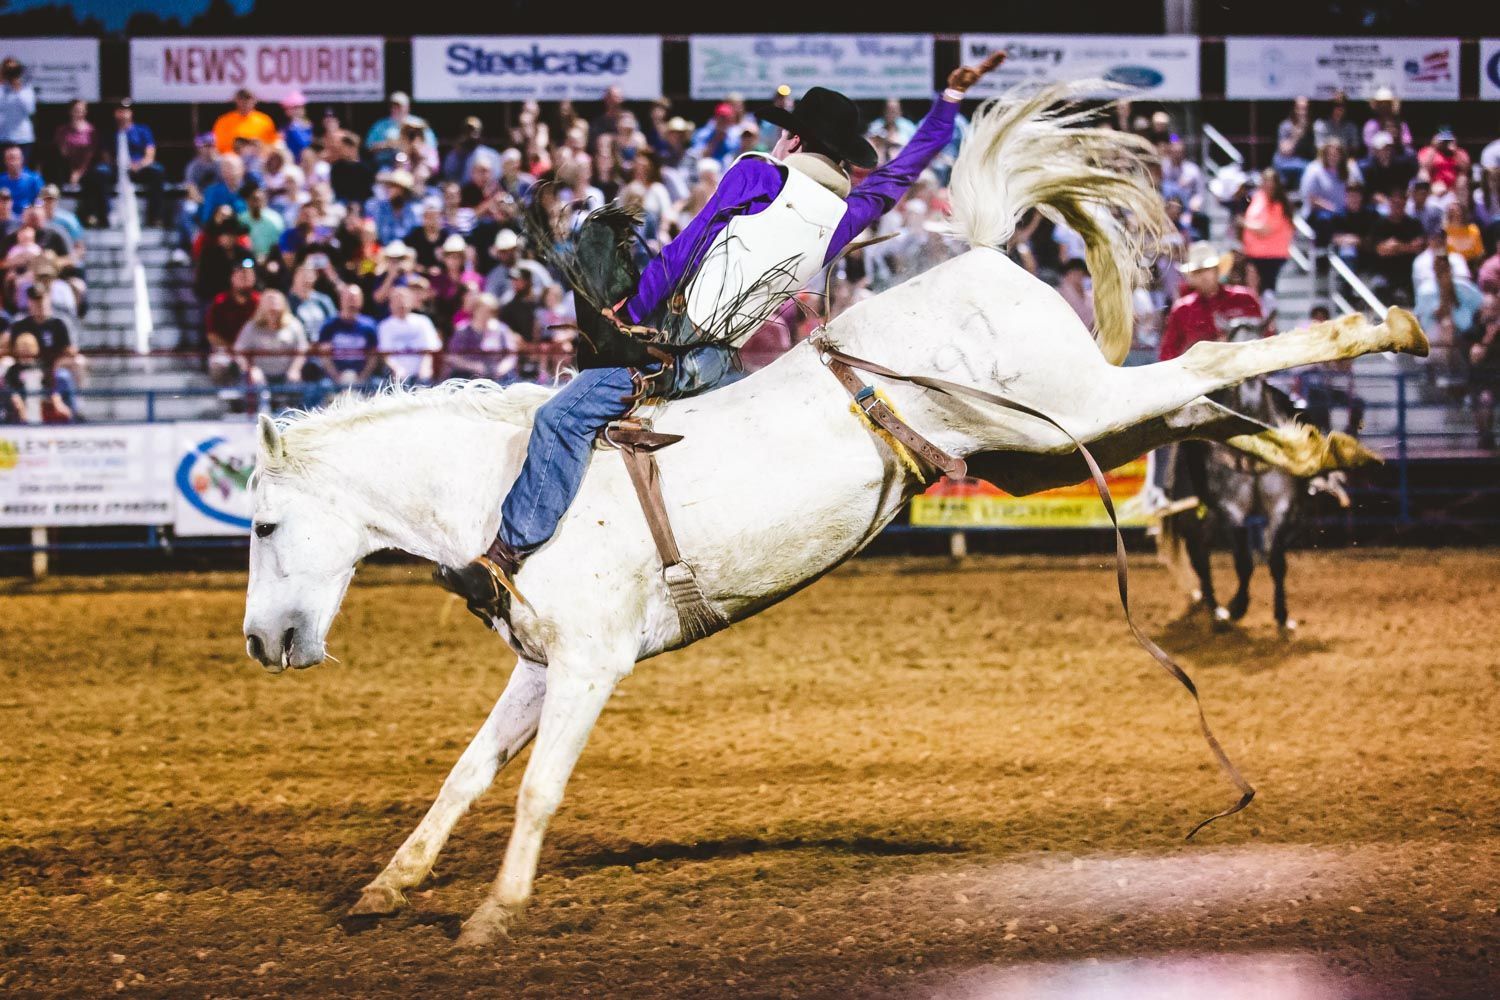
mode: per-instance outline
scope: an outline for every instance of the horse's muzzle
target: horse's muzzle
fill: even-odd
[[[293,626],[285,629],[273,639],[262,630],[247,627],[245,631],[247,654],[273,674],[281,672],[289,667],[297,669],[306,669],[323,661],[325,654],[322,641],[308,640],[308,630]]]

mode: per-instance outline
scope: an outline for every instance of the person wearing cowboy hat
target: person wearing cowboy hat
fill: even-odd
[[[1263,316],[1260,301],[1247,287],[1223,285],[1222,278],[1232,263],[1231,257],[1205,240],[1189,245],[1186,261],[1179,268],[1185,284],[1190,290],[1176,301],[1170,310],[1158,349],[1159,359],[1165,361],[1179,356],[1195,343],[1223,340],[1229,323],[1234,320],[1248,318],[1259,320]],[[1169,503],[1166,492],[1171,474],[1186,475],[1198,496],[1205,496],[1207,449],[1203,442],[1185,441],[1178,445],[1156,450],[1149,458],[1148,489],[1143,505],[1148,512],[1164,509]]]
[[[1222,279],[1232,262],[1228,254],[1222,253],[1208,241],[1198,241],[1189,246],[1186,262],[1179,268],[1190,291],[1172,304],[1159,346],[1159,360],[1169,360],[1179,356],[1197,342],[1223,340],[1222,329],[1231,320],[1245,318],[1262,319],[1262,306],[1255,294],[1247,288],[1222,284]]]
[[[582,483],[596,435],[611,422],[629,413],[639,395],[685,396],[709,391],[734,371],[736,349],[869,226],[891,209],[951,138],[959,105],[968,89],[1005,59],[1001,49],[976,66],[957,67],[901,153],[877,170],[878,156],[865,136],[856,103],[836,90],[813,86],[795,105],[766,107],[759,117],[784,131],[770,154],[748,153],[735,160],[702,210],[644,269],[634,291],[618,303],[592,303],[575,287],[580,329],[598,334],[577,341],[579,374],[538,410],[523,467],[503,504],[500,527],[489,549],[463,568],[438,567],[436,582],[464,598],[482,622],[503,615],[522,559],[550,539]],[[662,332],[653,348],[618,331],[616,318]],[[856,184],[851,177],[853,167],[872,171]],[[660,362],[663,347],[669,347],[674,364]]]
[[[415,195],[416,182],[412,174],[405,169],[397,168],[379,175],[376,181],[385,187],[385,197],[377,196],[371,200],[367,214],[375,222],[378,240],[382,245],[405,237],[408,232],[422,225],[421,205]]]

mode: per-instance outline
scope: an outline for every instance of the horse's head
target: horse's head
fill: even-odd
[[[316,490],[300,476],[291,474],[282,436],[272,419],[262,415],[259,424],[259,452],[253,488],[253,518],[244,632],[248,654],[275,674],[288,667],[307,668],[325,660],[325,637],[352,577],[356,561],[366,554],[366,532],[330,491]]]

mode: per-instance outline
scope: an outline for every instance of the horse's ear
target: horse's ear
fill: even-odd
[[[284,457],[284,445],[279,431],[273,419],[266,414],[261,413],[258,420],[258,432],[260,449],[268,465],[279,464]]]

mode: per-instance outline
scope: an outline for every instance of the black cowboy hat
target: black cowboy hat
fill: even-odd
[[[775,106],[763,110],[759,116],[765,120],[831,151],[835,157],[862,168],[873,168],[879,161],[874,147],[863,137],[858,108],[851,99],[836,91],[816,86],[809,89],[792,111]]]

